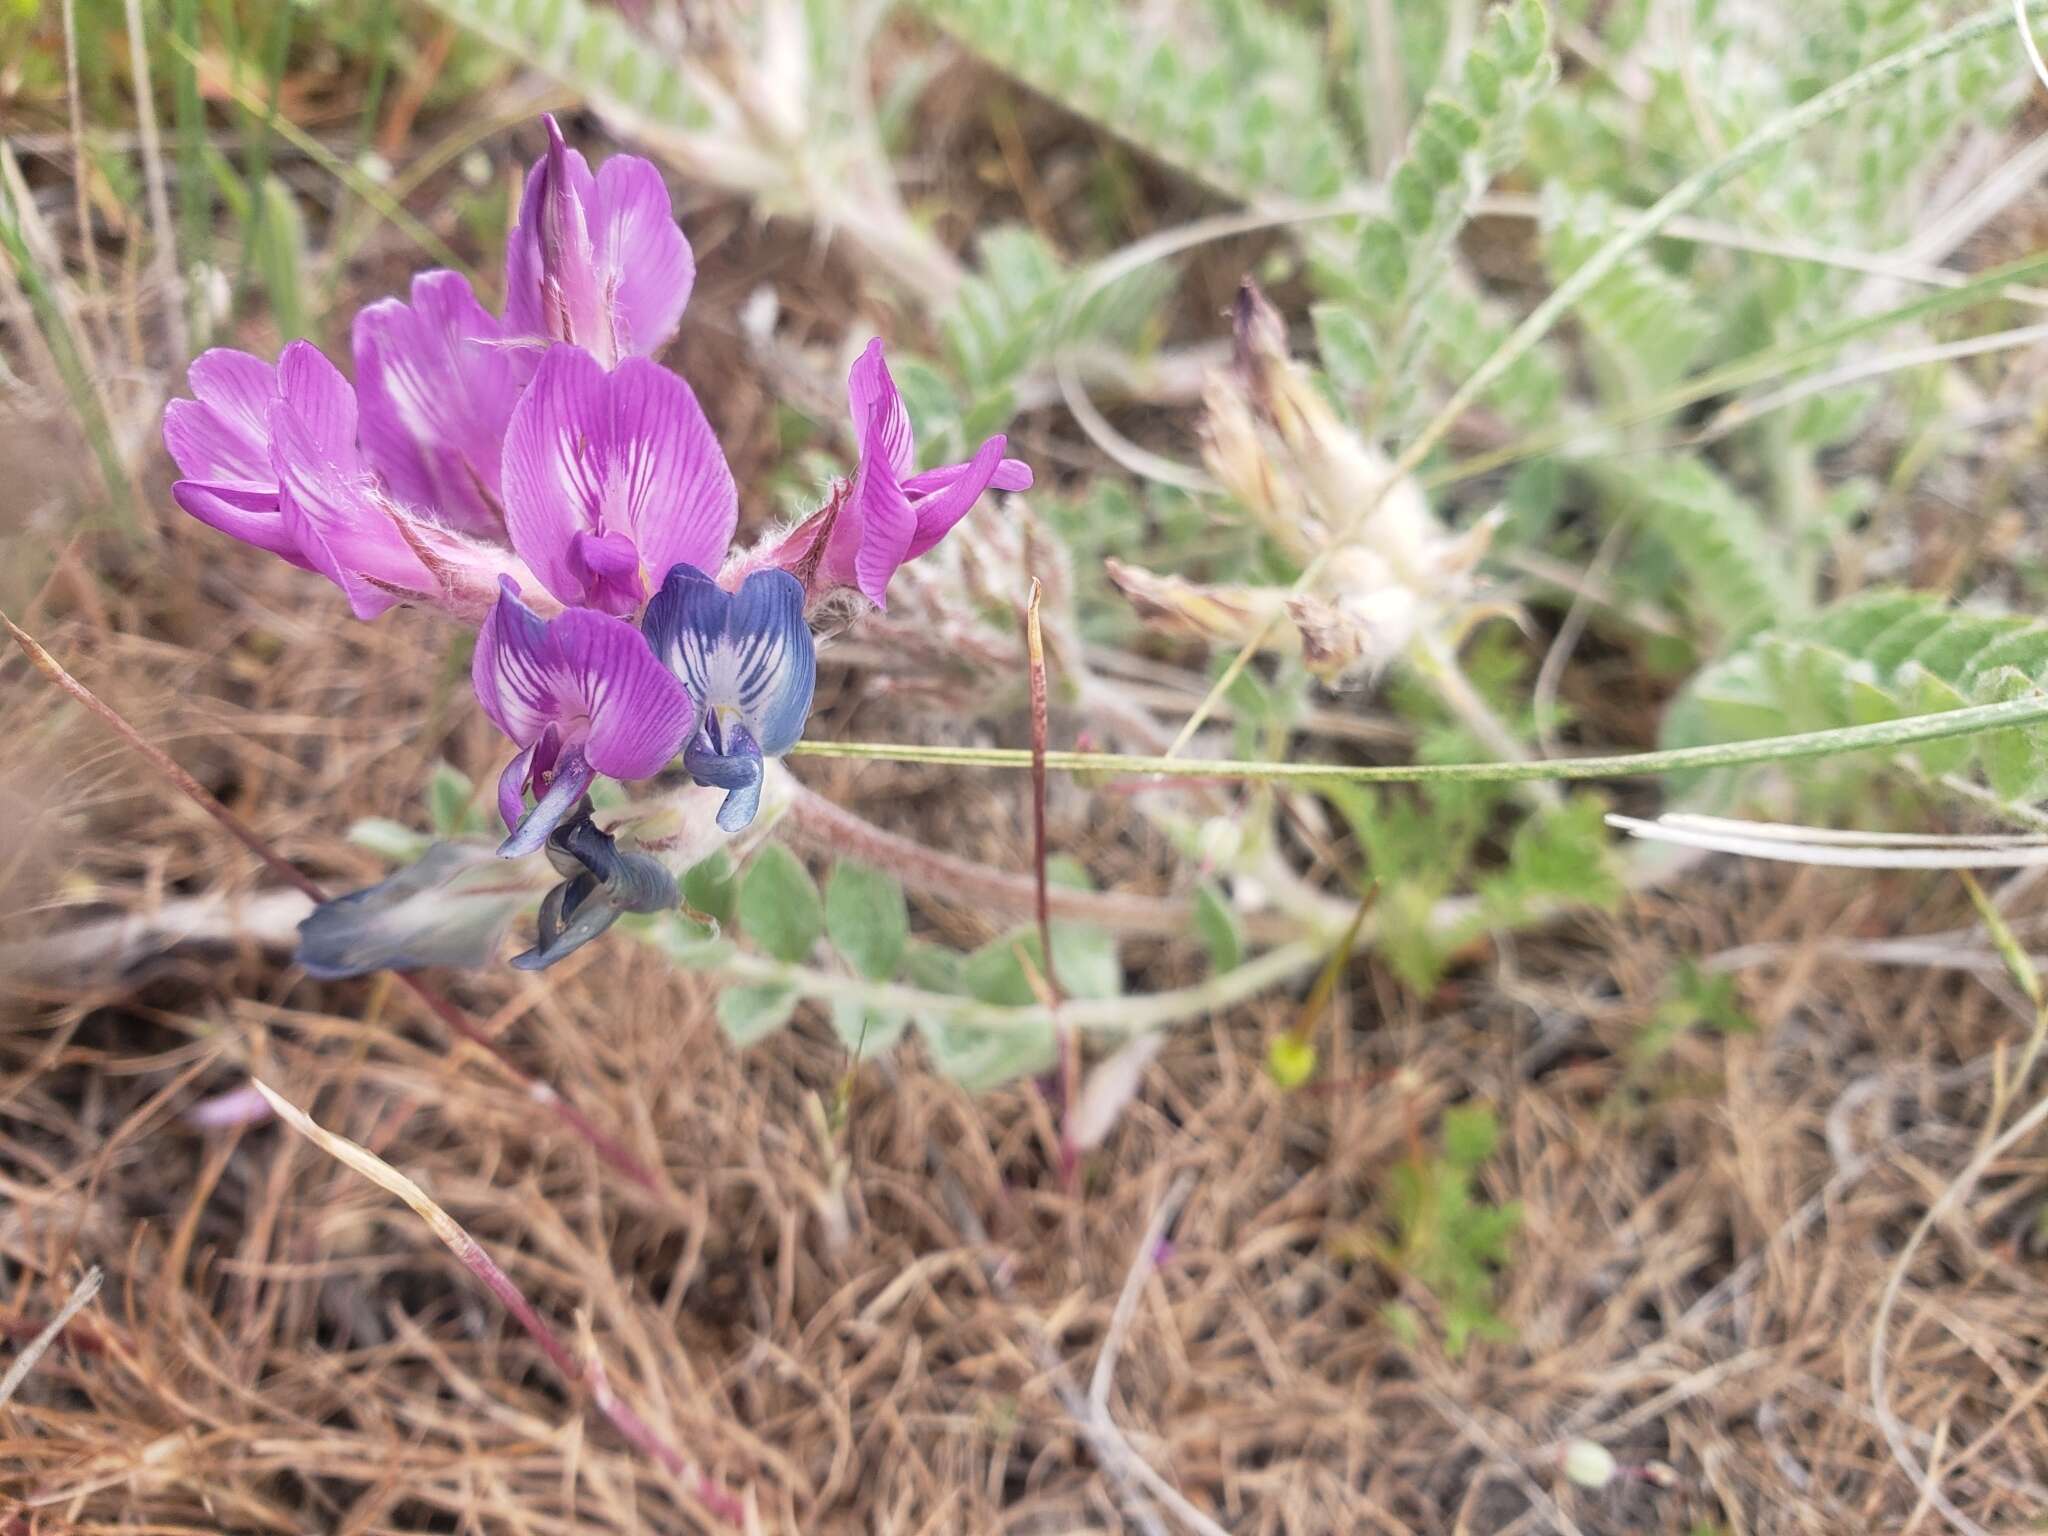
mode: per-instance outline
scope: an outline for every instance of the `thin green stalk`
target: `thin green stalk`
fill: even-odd
[[[87,345],[75,328],[58,292],[63,275],[46,272],[36,255],[25,226],[20,175],[10,147],[0,138],[0,254],[5,257],[41,331],[96,460],[110,503],[123,517],[134,507],[130,481],[120,454],[107,408],[94,377]]]
[[[1346,765],[1181,759],[1174,757],[1051,751],[1044,758],[1047,769],[1060,772],[1318,784],[1410,782],[1515,782],[1604,779],[1679,773],[1903,747],[1919,743],[2048,721],[2048,694],[2033,697],[1838,729],[1650,752],[1531,761],[1449,764]],[[1030,770],[1033,753],[1024,749],[950,747],[895,743],[805,741],[793,748],[792,756]]]
[[[281,122],[277,107],[289,55],[293,7],[287,3],[273,7],[265,48],[266,95],[260,102],[252,100],[239,83],[239,65],[229,87],[242,108],[246,157],[244,172],[249,212],[238,270],[238,287],[245,285],[261,241],[267,210],[264,188],[270,172],[272,134]]]
[[[376,129],[391,65],[391,41],[396,29],[392,0],[374,0],[368,25],[371,68],[359,121],[358,136],[361,148],[367,151],[374,146]]]

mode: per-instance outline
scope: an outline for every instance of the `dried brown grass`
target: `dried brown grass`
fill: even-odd
[[[902,1051],[859,1068],[842,1130],[820,1130],[849,1062],[816,1016],[742,1056],[719,1036],[707,982],[616,941],[544,975],[462,978],[456,992],[525,1068],[565,1090],[662,1175],[658,1196],[613,1175],[492,1063],[387,984],[314,986],[253,941],[187,946],[64,983],[18,974],[0,995],[0,1327],[17,1346],[44,1326],[89,1263],[109,1282],[0,1413],[0,1531],[682,1531],[706,1524],[687,1492],[606,1428],[408,1210],[274,1123],[203,1132],[186,1112],[254,1073],[427,1188],[644,1418],[754,1502],[766,1531],[1119,1531],[1134,1508],[1047,1366],[1086,1383],[1153,1211],[1175,1180],[1192,1178],[1167,1262],[1143,1280],[1108,1402],[1132,1449],[1224,1528],[1247,1532],[1936,1530],[1876,1425],[1863,1363],[1875,1304],[1904,1237],[1977,1144],[1997,1052],[2024,1024],[1991,986],[1937,967],[1881,969],[1840,942],[1965,921],[1940,882],[1720,868],[1621,913],[1505,944],[1425,1003],[1360,964],[1325,1035],[1322,1081],[1287,1097],[1263,1073],[1264,1043],[1290,1014],[1282,997],[1177,1032],[1108,1143],[1063,1187],[1052,1113],[1029,1086],[973,1101]],[[423,616],[354,625],[297,574],[168,517],[158,549],[70,539],[67,526],[15,529],[9,611],[306,870],[341,885],[379,873],[340,833],[359,815],[409,816],[437,756],[484,774],[499,752]],[[2048,1164],[2016,1151],[1920,1252],[1895,1313],[1890,1400],[1959,1507],[1990,1528],[2020,1529],[2048,1502],[2040,1222]],[[11,660],[0,664],[0,920],[9,942],[203,895],[239,902],[266,888],[260,866]],[[1506,1131],[1484,1193],[1526,1212],[1499,1306],[1519,1335],[1452,1360],[1384,1323],[1389,1300],[1432,1306],[1341,1241],[1385,1221],[1384,1178],[1451,1101],[1490,1099]],[[777,387],[714,320],[767,268],[790,296],[837,280],[807,244],[711,208],[698,236],[706,274],[682,355],[729,383],[710,396],[746,481],[763,472]],[[1025,868],[1029,810],[1016,781],[808,764],[813,788],[938,846]],[[1743,975],[1758,1036],[1688,1037],[1647,1070],[1629,1056],[1679,957],[1772,944]],[[1050,832],[1117,889],[1156,888],[1161,852],[1116,805],[1057,794]],[[1672,1477],[1577,1490],[1555,1468],[1559,1445],[1583,1434]],[[825,730],[858,707],[863,734],[918,724],[851,676],[830,680]],[[983,914],[920,899],[926,931],[967,944],[991,932]],[[1190,978],[1182,947],[1130,946],[1151,985]]]

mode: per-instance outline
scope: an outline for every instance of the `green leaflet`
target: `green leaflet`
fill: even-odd
[[[1323,283],[1362,311],[1375,334],[1381,375],[1374,393],[1381,410],[1402,410],[1427,346],[1429,301],[1453,265],[1453,245],[1494,175],[1520,157],[1523,126],[1531,107],[1555,79],[1547,12],[1540,0],[1506,0],[1494,7],[1459,68],[1455,85],[1431,92],[1411,129],[1406,150],[1388,178],[1389,212],[1368,221],[1357,238],[1348,267],[1334,268],[1320,251]]]
[[[1879,589],[1856,595],[1821,612],[1807,623],[1767,631],[1697,676],[1667,715],[1665,739],[1676,746],[1726,741],[1769,731],[1877,721],[2027,696],[2048,676],[2048,623],[2016,615],[1960,609],[1932,594]],[[2038,729],[2012,728],[1916,746],[1911,760],[1926,775],[1979,770],[1998,799],[2011,803],[2030,801],[2048,788],[2048,734]]]
[[[1669,387],[1681,377],[1712,334],[1712,325],[1690,285],[1658,263],[1648,249],[1632,250],[1579,301],[1576,311],[1606,372],[1609,396],[1626,400]],[[1609,200],[1598,194],[1574,196],[1555,186],[1546,189],[1542,225],[1544,260],[1554,279],[1561,281],[1586,261],[1619,225]]]
[[[1808,602],[1793,572],[1784,538],[1767,524],[1757,506],[1700,458],[1620,456],[1588,466],[1588,473],[1607,495],[1617,517],[1636,517],[1669,552],[1680,576],[1682,597],[1687,607],[1729,639],[1739,639],[1766,625],[1803,612]]]

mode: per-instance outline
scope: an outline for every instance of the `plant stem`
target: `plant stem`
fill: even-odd
[[[1463,671],[1452,648],[1438,632],[1426,629],[1418,636],[1411,650],[1410,662],[1482,748],[1506,762],[1533,761],[1531,753],[1498,716]],[[1525,796],[1539,809],[1556,807],[1560,798],[1553,784],[1539,782],[1528,785]]]
[[[1837,729],[1649,752],[1514,762],[1382,765],[1259,762],[1056,751],[1044,754],[1047,769],[1073,773],[1284,782],[1305,785],[1350,783],[1574,781],[1671,774],[1880,750],[2048,721],[2048,694],[2033,697]],[[929,746],[901,743],[805,741],[793,748],[792,756],[1029,770],[1033,754],[1023,749]]]

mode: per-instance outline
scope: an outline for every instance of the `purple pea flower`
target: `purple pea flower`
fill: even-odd
[[[410,305],[392,297],[372,303],[355,317],[352,338],[362,416],[361,440],[364,456],[398,501],[435,511],[444,524],[458,531],[503,540],[501,465],[506,427],[538,360],[531,348],[506,344],[505,327],[478,302],[466,278],[451,271],[429,271],[413,278]]]
[[[529,172],[516,224],[508,242],[506,268],[506,327],[510,335],[573,343],[587,350],[607,369],[626,357],[655,353],[674,335],[695,279],[694,257],[674,218],[667,189],[656,167],[638,156],[614,155],[594,176],[583,156],[566,145],[553,115],[547,115],[548,150]]]
[[[664,768],[688,739],[696,714],[689,692],[657,659],[639,630],[622,620],[590,609],[572,608],[546,621],[520,600],[518,584],[508,579],[478,634],[472,665],[472,685],[488,717],[521,749],[501,775],[498,788],[499,809],[511,833],[498,850],[506,858],[533,852],[576,806],[597,774],[623,779],[647,778]],[[537,804],[523,812],[523,790],[534,789]]]
[[[591,607],[616,615],[636,614],[678,563],[715,570],[723,559],[737,520],[737,494],[732,475],[692,390],[679,376],[645,358],[629,358],[609,372],[581,348],[557,344],[546,353],[509,423],[503,473],[507,527],[513,547],[549,592],[566,605]]]
[[[841,587],[856,587],[878,607],[886,608],[886,588],[897,567],[931,550],[989,488],[1019,492],[1033,485],[1032,470],[1021,461],[1004,457],[1005,436],[987,438],[970,461],[913,473],[914,447],[908,412],[888,370],[880,338],[872,339],[850,372],[849,396],[860,453],[854,479],[838,484],[826,505],[758,561],[795,573],[812,599]]]
[[[730,594],[697,567],[679,563],[671,571],[644,615],[643,630],[655,654],[684,684],[702,712],[700,726],[685,752],[684,764],[696,783],[728,791],[716,820],[726,832],[739,832],[751,822],[760,802],[765,758],[785,754],[801,736],[813,697],[816,664],[814,640],[804,618],[803,586],[786,571],[756,570]]]
[[[517,566],[510,556],[421,517],[391,499],[359,449],[357,396],[339,372],[310,342],[288,344],[275,366],[247,354],[217,348],[194,360],[188,375],[196,399],[171,401],[164,418],[164,441],[185,477],[172,486],[174,499],[201,522],[327,577],[343,590],[356,617],[372,618],[401,601],[422,600],[460,612],[481,614],[497,576]]]

